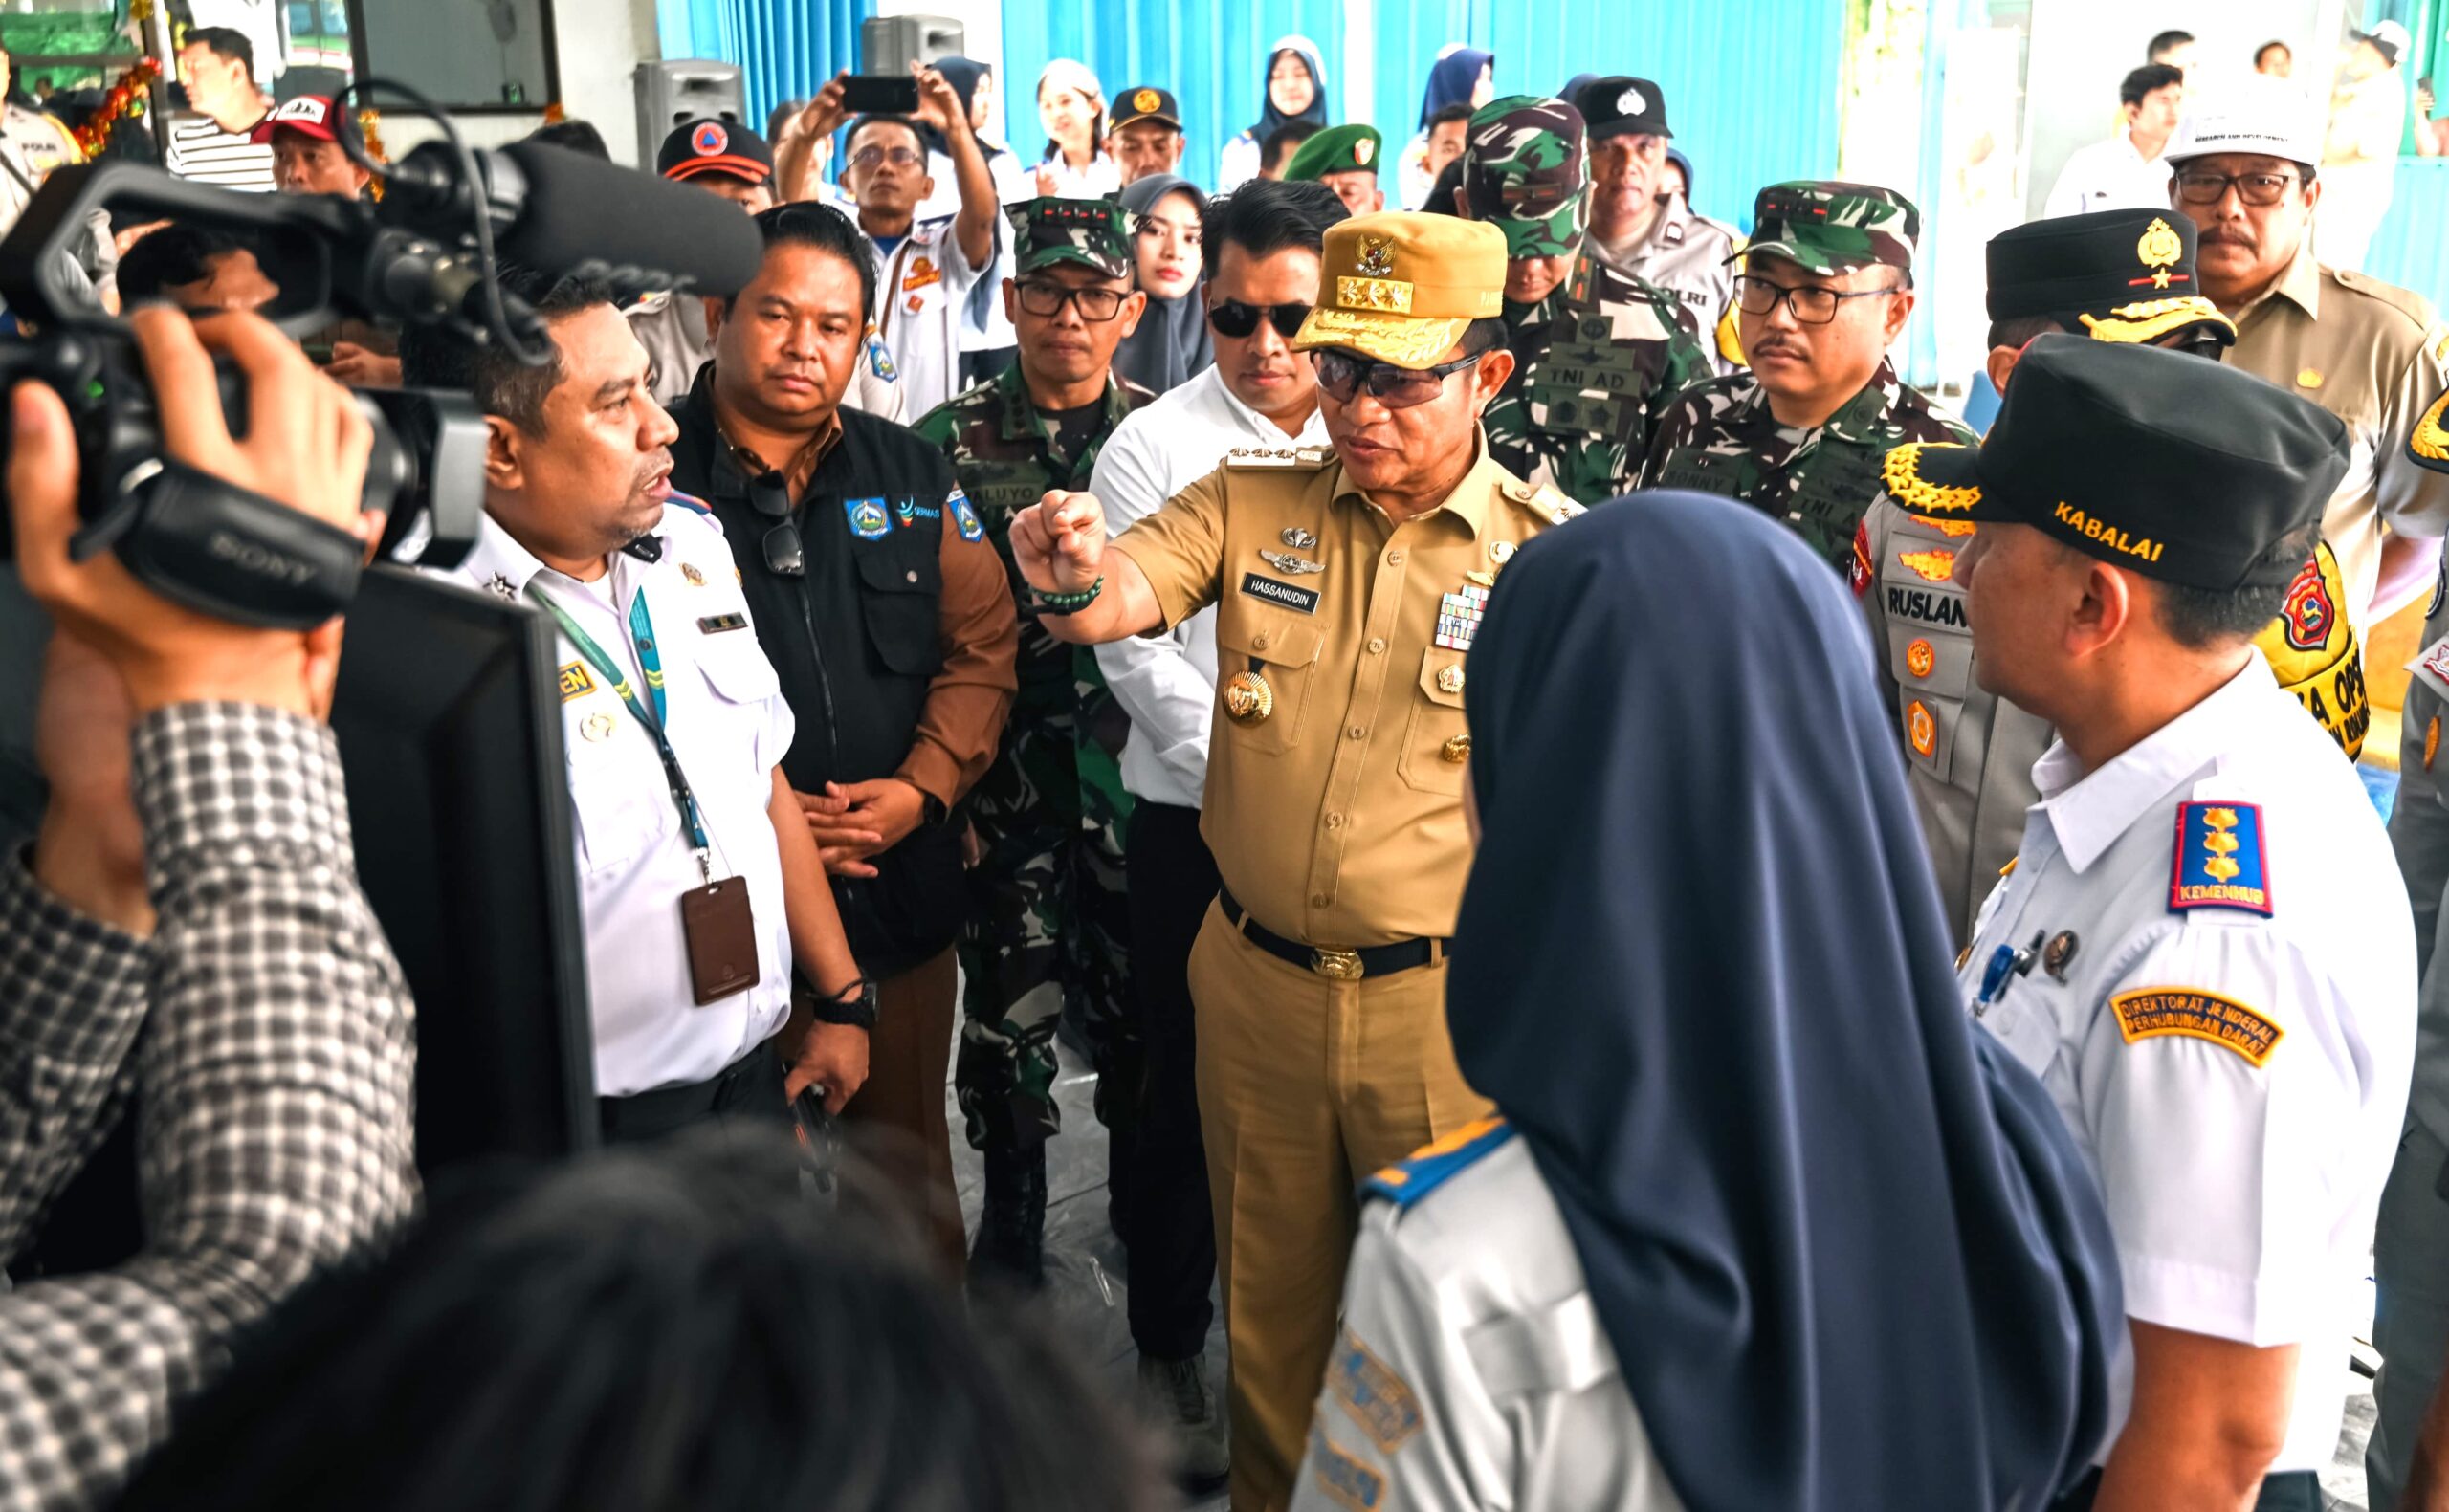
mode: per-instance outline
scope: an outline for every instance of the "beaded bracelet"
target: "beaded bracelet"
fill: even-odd
[[[1087,589],[1073,592],[1051,592],[1036,589],[1032,590],[1041,614],[1057,615],[1068,615],[1084,609],[1097,598],[1102,589],[1104,579],[1101,575]]]

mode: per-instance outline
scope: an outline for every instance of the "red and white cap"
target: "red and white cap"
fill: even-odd
[[[341,142],[344,132],[354,139],[355,123],[342,112],[336,110],[331,97],[299,96],[278,105],[253,129],[250,140],[258,144],[269,143],[277,128],[287,127],[312,139],[327,142]]]

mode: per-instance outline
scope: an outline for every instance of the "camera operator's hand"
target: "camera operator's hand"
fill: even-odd
[[[101,651],[124,677],[139,712],[178,702],[219,700],[254,703],[315,715],[325,701],[338,652],[340,621],[302,633],[239,626],[175,604],[140,583],[110,552],[73,565],[66,545],[77,528],[77,451],[67,410],[57,396],[40,383],[22,383],[11,397],[14,437],[8,477],[21,572],[30,590],[62,628]],[[219,314],[194,323],[176,311],[139,310],[131,322],[157,396],[166,455],[363,537],[374,523],[361,514],[362,490],[372,442],[371,427],[345,391],[318,373],[297,344],[263,319],[249,314]],[[251,424],[244,442],[232,438],[220,403],[210,354],[232,357],[247,380]]]
[[[67,630],[55,630],[49,639],[36,714],[35,755],[51,792],[34,846],[33,874],[52,894],[87,915],[139,935],[152,932],[153,912],[146,887],[143,831],[131,791],[130,732],[136,716],[122,677],[107,659]]]

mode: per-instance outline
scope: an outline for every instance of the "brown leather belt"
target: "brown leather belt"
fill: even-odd
[[[1227,890],[1220,889],[1218,903],[1228,922],[1250,942],[1273,956],[1333,980],[1356,980],[1415,969],[1434,962],[1445,956],[1445,940],[1422,938],[1350,950],[1313,947],[1273,933],[1252,920]]]

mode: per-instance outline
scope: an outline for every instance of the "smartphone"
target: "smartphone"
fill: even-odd
[[[853,115],[914,115],[918,107],[917,80],[914,76],[850,75],[844,82],[843,107]]]

